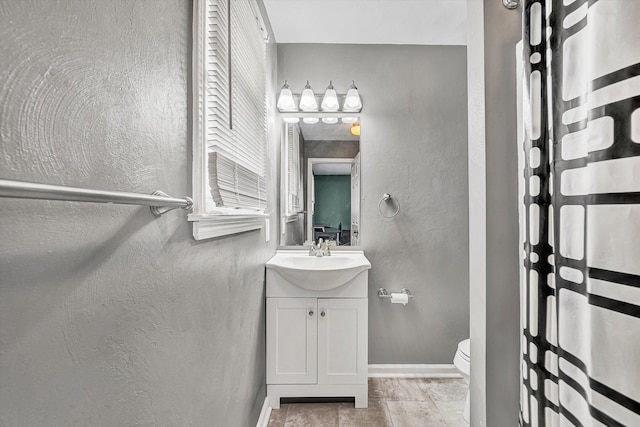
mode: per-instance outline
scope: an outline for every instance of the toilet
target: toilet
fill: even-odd
[[[455,354],[453,362],[455,366],[458,370],[465,378],[469,379],[470,375],[470,339],[462,340],[458,345],[457,350]],[[463,415],[463,419],[468,423],[470,422],[470,398],[469,391],[468,389]]]

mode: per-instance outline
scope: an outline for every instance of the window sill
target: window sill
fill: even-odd
[[[188,221],[193,222],[193,235],[195,240],[203,240],[212,238],[221,237],[263,228],[265,223],[265,219],[269,218],[269,214],[255,213],[250,214],[194,214],[188,215]]]

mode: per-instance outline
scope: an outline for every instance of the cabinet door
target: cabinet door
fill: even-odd
[[[318,384],[366,384],[367,380],[368,360],[367,350],[368,330],[368,308],[367,299],[318,299]]]
[[[317,307],[315,298],[267,298],[267,384],[315,384],[317,380]]]

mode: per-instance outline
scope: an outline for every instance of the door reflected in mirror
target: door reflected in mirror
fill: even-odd
[[[280,244],[284,246],[310,245],[321,238],[332,246],[355,246],[359,245],[360,229],[360,143],[359,128],[356,136],[352,134],[353,123],[325,123],[321,121],[310,123],[301,120],[296,123],[285,123],[282,140],[281,237]]]

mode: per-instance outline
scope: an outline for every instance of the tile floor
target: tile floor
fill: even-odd
[[[272,411],[268,427],[468,427],[462,416],[468,385],[465,379],[409,378],[369,378],[369,405],[367,409],[355,409],[353,402],[309,403],[282,403],[280,409]]]

